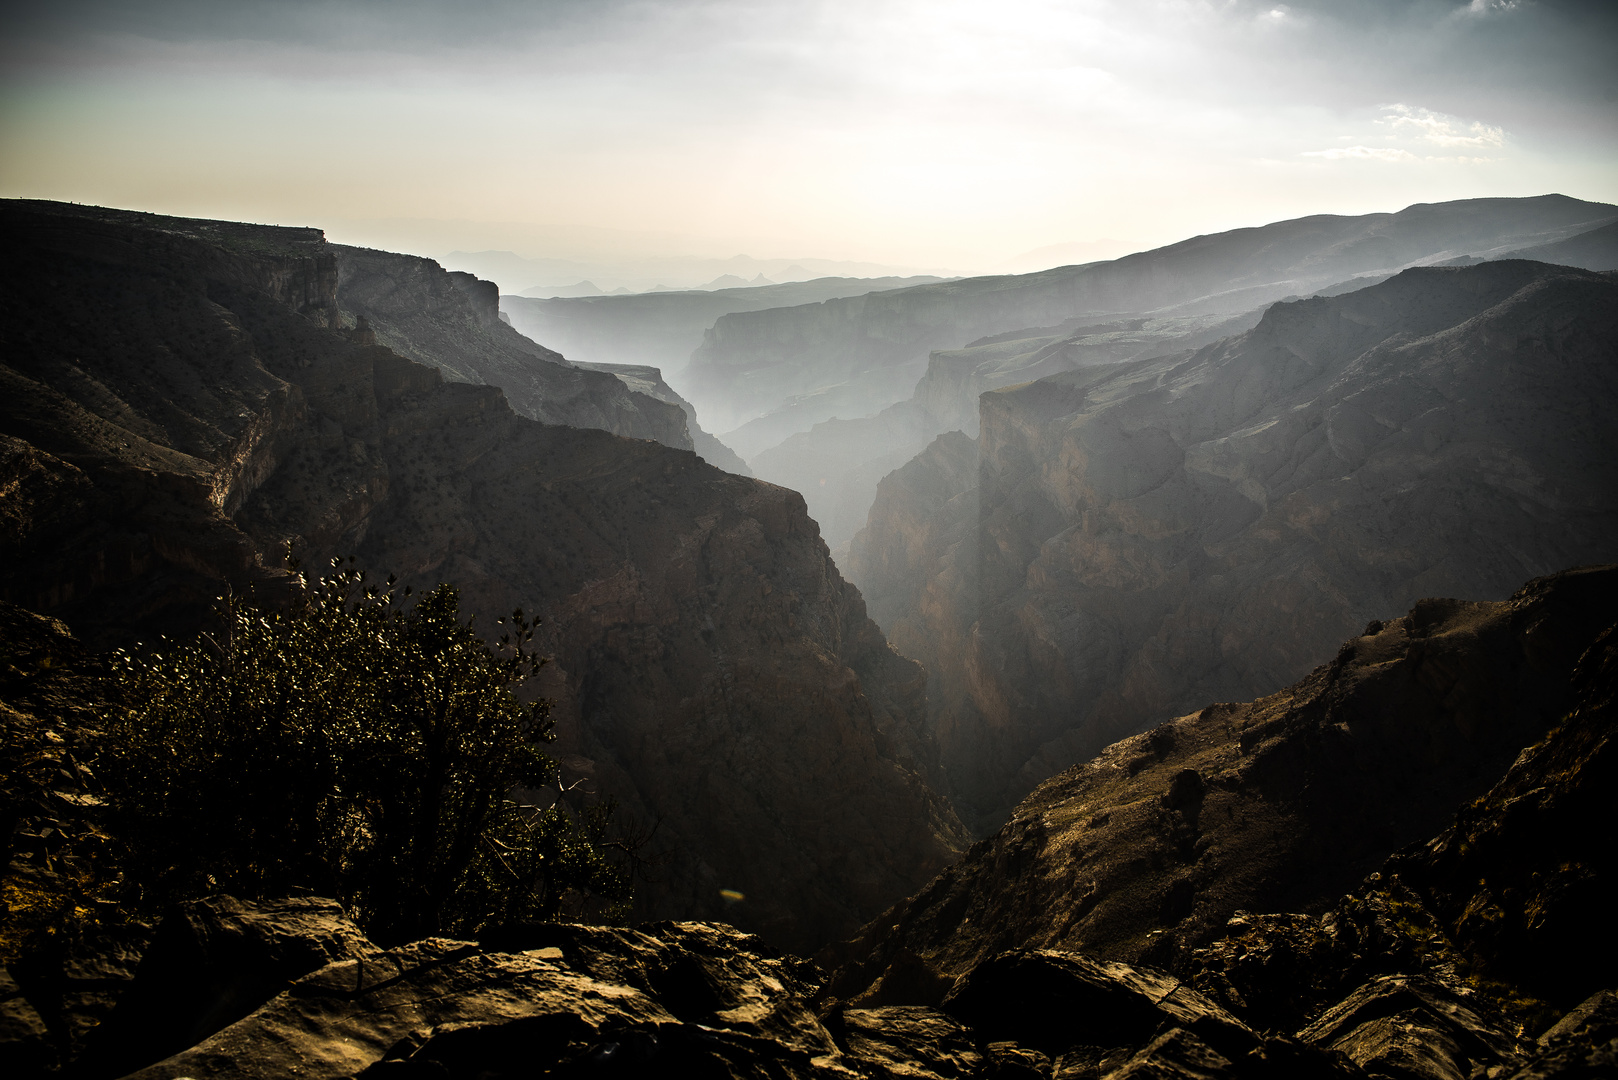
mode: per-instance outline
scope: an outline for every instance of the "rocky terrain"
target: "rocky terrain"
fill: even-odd
[[[1103,321],[1128,313],[1183,317],[1240,314],[1290,296],[1306,296],[1350,278],[1465,257],[1490,258],[1537,244],[1561,241],[1614,221],[1618,208],[1556,195],[1524,199],[1483,199],[1411,206],[1397,213],[1346,217],[1321,215],[1205,236],[1115,260],[1021,275],[958,280],[794,307],[725,315],[714,322],[681,378],[681,390],[721,437],[747,421],[773,413],[767,431],[752,434],[759,451],[823,420],[864,418],[911,396],[932,352],[1031,327],[1061,327],[1070,320]],[[755,451],[726,438],[750,462]]]
[[[1615,811],[1613,726],[1618,695],[1618,567],[1533,581],[1505,604],[1433,599],[1347,643],[1336,659],[1281,695],[1177,719],[1040,788],[1001,833],[823,961],[844,960],[833,973],[720,923],[660,922],[630,928],[537,923],[493,928],[474,941],[430,939],[387,950],[370,942],[333,902],[307,896],[247,904],[223,895],[178,906],[156,927],[107,927],[61,942],[49,964],[14,965],[0,991],[0,1064],[86,1077],[615,1076],[930,1078],[1409,1080],[1457,1077],[1594,1080],[1618,1067],[1618,1006],[1610,965],[1618,938],[1601,905],[1618,865],[1590,827]],[[1159,889],[1164,878],[1190,874],[1204,887]],[[1294,881],[1286,863],[1302,855],[1314,869]]]
[[[884,980],[907,986],[956,976],[991,956],[1013,948],[1055,948],[1190,973],[1199,950],[1222,936],[1238,912],[1324,912],[1398,852],[1443,832],[1458,808],[1479,800],[1432,849],[1446,887],[1465,894],[1428,897],[1453,936],[1481,876],[1521,907],[1553,892],[1570,918],[1585,910],[1593,880],[1578,869],[1579,860],[1604,859],[1588,830],[1567,822],[1577,798],[1536,793],[1514,809],[1508,836],[1541,836],[1537,852],[1500,845],[1467,863],[1457,855],[1476,842],[1466,817],[1529,793],[1519,752],[1556,729],[1557,751],[1528,773],[1543,780],[1567,753],[1585,754],[1611,731],[1611,713],[1601,712],[1599,736],[1579,735],[1564,718],[1579,709],[1589,666],[1618,658],[1610,628],[1618,611],[1618,569],[1610,566],[1538,579],[1501,603],[1423,599],[1404,617],[1372,623],[1297,684],[1255,702],[1214,704],[1119,742],[1037,787],[1002,828],[918,894],[871,923],[854,946],[836,987],[841,998],[884,1001]],[[1542,975],[1527,982],[1566,1009],[1596,986],[1555,991]],[[1492,917],[1472,911],[1468,932],[1516,926],[1509,908]],[[1608,765],[1584,774],[1580,763],[1556,781],[1589,789]],[[1543,941],[1498,951],[1558,963]],[[1435,877],[1400,871],[1406,883],[1429,891]],[[1525,889],[1533,872],[1552,876]],[[1534,817],[1554,805],[1554,820]]]
[[[600,429],[635,438],[651,438],[677,448],[693,448],[682,410],[668,408],[674,403],[568,362],[561,354],[533,342],[502,319],[497,285],[462,272],[447,272],[431,259],[329,244],[337,263],[339,304],[344,326],[364,317],[371,343],[383,345],[397,354],[438,369],[451,381],[499,386],[516,413],[542,422]]]
[[[931,877],[957,852],[961,827],[927,782],[936,770],[920,667],[889,649],[855,590],[841,579],[796,493],[717,470],[686,450],[597,430],[536,423],[513,412],[500,388],[456,381],[343,326],[338,259],[315,230],[269,229],[46,204],[6,203],[1,210],[10,259],[0,280],[5,391],[0,397],[0,511],[7,557],[0,569],[0,599],[62,618],[94,647],[196,630],[225,586],[273,597],[290,582],[282,557],[288,543],[310,570],[339,555],[421,586],[451,580],[482,627],[516,607],[544,618],[540,649],[555,658],[539,691],[554,699],[567,782],[617,800],[623,820],[652,835],[653,880],[640,890],[643,916],[721,916],[796,948],[817,948]],[[412,326],[414,347],[454,350],[449,317]],[[605,380],[627,396],[618,378],[557,368]]]
[[[897,644],[928,665],[946,772],[959,808],[979,827],[992,827],[1038,781],[1151,722],[1217,700],[1239,700],[1285,687],[1358,627],[1434,593],[1501,598],[1524,578],[1566,566],[1612,559],[1618,527],[1614,437],[1600,404],[1617,401],[1618,284],[1611,276],[1517,260],[1409,271],[1365,290],[1272,306],[1252,331],[1190,354],[1077,370],[983,395],[976,477],[954,442],[946,463],[935,448],[887,482],[847,564]]]

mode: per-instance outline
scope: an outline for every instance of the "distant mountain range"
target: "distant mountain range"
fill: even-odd
[[[919,268],[850,260],[834,260],[804,257],[760,259],[745,255],[724,258],[672,257],[591,261],[563,258],[527,257],[508,250],[452,251],[441,257],[446,268],[466,271],[499,283],[502,293],[541,296],[621,294],[668,290],[710,289],[807,280],[822,277],[876,278],[915,276],[949,277],[954,274],[943,268]],[[585,283],[599,292],[582,291]]]
[[[577,362],[654,366],[678,384],[691,355],[715,321],[726,314],[815,303],[837,298],[937,282],[941,278],[925,277],[824,277],[803,281],[755,285],[744,281],[734,287],[697,290],[659,290],[627,295],[581,295],[551,298],[503,294],[500,305],[515,327],[534,340],[545,343]]]
[[[1523,199],[1485,199],[1412,206],[1397,213],[1345,217],[1321,215],[1200,237],[1114,260],[1020,275],[964,279],[798,306],[729,314],[718,319],[675,383],[707,425],[749,462],[757,476],[801,489],[834,550],[862,524],[878,479],[946,430],[975,430],[978,393],[1056,371],[1197,346],[1252,326],[1268,304],[1290,297],[1345,292],[1369,286],[1409,266],[1523,257],[1601,269],[1615,264],[1611,231],[1618,207],[1555,195]]]

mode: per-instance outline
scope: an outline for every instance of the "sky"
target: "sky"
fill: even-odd
[[[0,30],[0,195],[77,201],[176,214],[325,227],[333,239],[437,256],[457,248],[586,261],[680,256],[853,259],[906,268],[985,272],[1038,248],[1109,255],[1226,229],[1316,213],[1358,214],[1456,198],[1557,193],[1618,203],[1618,3],[1547,0],[1345,0],[1280,4],[1225,0],[761,0],[459,0],[60,1],[6,4]]]

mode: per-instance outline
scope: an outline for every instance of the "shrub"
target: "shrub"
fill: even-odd
[[[393,587],[364,589],[362,573],[335,571],[308,588],[293,606],[278,610],[228,597],[221,601],[221,632],[159,653],[118,653],[112,660],[122,705],[112,726],[105,777],[113,798],[115,828],[128,844],[147,902],[220,891],[265,897],[302,889],[339,897],[378,941],[404,941],[435,933],[472,933],[485,923],[557,917],[567,896],[585,894],[619,903],[627,898],[628,883],[601,852],[606,809],[575,814],[559,801],[547,808],[519,807],[508,797],[513,788],[558,785],[558,766],[540,748],[553,738],[548,703],[524,704],[513,691],[544,662],[528,650],[534,625],[515,612],[497,652],[460,621],[455,588],[443,584],[412,605]]]

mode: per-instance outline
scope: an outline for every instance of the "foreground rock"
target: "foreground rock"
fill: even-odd
[[[1018,950],[988,959],[957,979],[940,1004],[849,1007],[817,1000],[822,974],[812,963],[773,952],[757,939],[720,924],[659,922],[636,929],[563,925],[512,927],[477,942],[430,939],[386,951],[371,947],[322,900],[252,905],[217,897],[200,907],[233,914],[259,933],[224,933],[238,983],[261,991],[233,1023],[205,1027],[196,1043],[154,1060],[155,1043],[130,1042],[116,1025],[132,1005],[155,1017],[194,1019],[198,993],[218,971],[199,953],[192,984],[170,950],[156,963],[171,981],[154,982],[143,972],[91,1044],[105,1053],[77,1061],[71,1074],[165,1080],[237,1077],[389,1077],[642,1076],[992,1080],[1005,1077],[1068,1078],[1222,1077],[1237,1080],[1337,1080],[1467,1076],[1598,1077],[1618,1037],[1618,998],[1604,991],[1577,1005],[1535,1040],[1517,1035],[1490,1006],[1425,975],[1374,977],[1314,1015],[1294,1036],[1259,1029],[1207,994],[1165,972],[1050,950]],[[285,960],[328,952],[334,933],[359,951],[304,972]],[[242,947],[248,939],[279,943],[280,959]],[[169,918],[194,925],[200,905],[187,905]]]
[[[892,516],[879,498],[850,568],[868,595],[881,597],[886,628],[934,673],[936,720],[953,795],[974,828],[992,828],[1037,781],[1158,719],[1218,700],[1245,700],[1287,686],[1358,629],[1433,594],[1501,599],[1527,577],[1618,557],[1618,434],[1598,418],[1618,401],[1618,282],[1608,275],[1513,260],[1461,268],[1411,270],[1366,290],[1272,306],[1253,331],[1194,353],[1072,372],[983,395],[974,520],[960,530],[971,471],[954,465],[903,497]],[[939,519],[927,538],[913,526],[931,507]]]
[[[808,951],[846,933],[938,872],[960,848],[961,828],[927,782],[936,769],[920,667],[889,650],[855,590],[841,579],[796,493],[713,469],[687,450],[595,430],[537,423],[512,411],[499,387],[454,381],[342,326],[337,260],[316,231],[271,229],[43,204],[7,203],[0,216],[12,252],[0,284],[5,350],[0,372],[0,473],[7,558],[0,567],[0,597],[61,618],[96,646],[195,632],[226,585],[273,598],[290,580],[281,558],[289,543],[311,571],[340,555],[419,587],[452,581],[483,629],[518,606],[544,620],[539,648],[554,658],[538,691],[556,700],[560,756],[575,792],[617,799],[623,823],[653,837],[654,882],[642,890],[642,916],[721,916]],[[448,289],[411,341],[481,363],[487,339],[465,328],[466,300],[429,264],[399,290]],[[630,391],[607,373],[583,372],[620,395]]]

